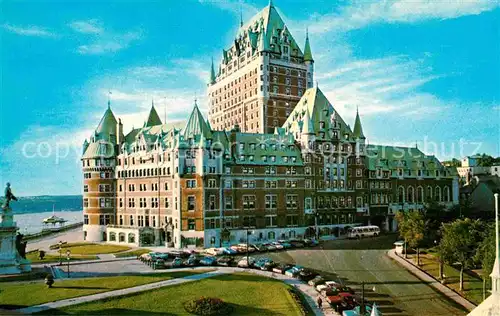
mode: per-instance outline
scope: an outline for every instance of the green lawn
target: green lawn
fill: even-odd
[[[183,309],[183,302],[203,296],[217,297],[231,304],[234,309],[231,315],[301,315],[301,310],[288,291],[289,286],[277,280],[267,278],[250,274],[240,273],[241,274],[221,275],[194,282],[168,287],[139,294],[68,307],[58,312],[73,314],[112,315],[120,314],[137,315],[153,314],[160,315],[190,315]]]
[[[70,243],[62,245],[62,252],[64,257],[68,248],[71,252],[71,255],[89,255],[104,254],[120,252],[132,249],[130,247],[118,245],[108,244],[79,243]]]
[[[126,257],[136,257],[142,255],[142,254],[151,252],[151,250],[144,248],[139,248],[141,249],[137,249],[130,251],[118,253],[115,254],[115,257],[119,258]]]
[[[446,285],[467,298],[467,299],[476,304],[480,304],[482,300],[483,281],[464,272],[464,291],[461,293],[459,289],[460,271],[448,265],[444,265],[444,274],[446,277]],[[420,257],[421,264],[420,268],[437,279],[439,276],[439,264],[437,259],[431,254],[422,254]],[[491,289],[491,280],[488,276],[486,284],[486,290]],[[416,255],[408,255],[408,257],[414,264]],[[489,296],[489,292],[487,292],[486,296]]]
[[[59,255],[47,254],[45,255],[44,260],[40,260],[38,252],[31,252],[26,254],[26,258],[30,260],[33,264],[38,263],[49,263],[58,262],[59,260]],[[93,260],[98,259],[98,257],[94,255],[73,255],[70,257],[70,261],[89,260]],[[62,257],[62,262],[67,262],[67,261],[65,253]]]
[[[188,276],[194,274],[204,273],[211,270],[203,270],[159,273],[153,274],[135,275],[104,277],[90,278],[71,280],[56,280],[52,289],[47,288],[43,281],[27,282],[4,282],[0,283],[0,309],[5,305],[18,305],[22,307],[36,305],[48,302],[53,301],[82,296],[140,285],[159,281]]]

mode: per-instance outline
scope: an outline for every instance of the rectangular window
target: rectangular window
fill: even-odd
[[[88,198],[84,198],[83,201],[83,207],[89,207],[89,202]]]
[[[130,215],[129,221],[129,225],[132,226],[134,226],[134,216],[132,215]]]
[[[277,216],[275,215],[269,215],[265,217],[266,221],[266,227],[276,227],[277,225]]]
[[[215,200],[216,196],[214,195],[210,195],[209,200],[209,209],[211,210],[215,210],[216,205]]]
[[[188,196],[188,211],[194,211],[195,209],[196,199],[195,201],[195,196]]]
[[[266,195],[265,197],[266,209],[276,209],[277,207],[277,196],[275,195]]]
[[[196,228],[196,223],[195,219],[188,219],[188,230],[195,230]]]
[[[83,192],[88,192],[88,185],[84,185]]]
[[[225,199],[225,209],[227,210],[231,210],[233,208],[233,204],[232,197],[230,196],[226,196]]]
[[[84,224],[87,225],[89,224],[89,219],[88,215],[84,215]]]

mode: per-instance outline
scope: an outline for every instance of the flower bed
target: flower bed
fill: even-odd
[[[232,307],[219,298],[203,297],[197,299],[189,301],[184,304],[184,309],[188,312],[197,315],[228,315],[232,312]]]

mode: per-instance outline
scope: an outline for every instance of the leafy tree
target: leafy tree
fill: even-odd
[[[400,235],[410,247],[416,249],[417,253],[417,265],[420,263],[419,258],[419,250],[420,242],[424,239],[425,223],[423,214],[417,211],[406,212],[398,212],[396,215],[396,219],[398,222],[398,224]],[[406,250],[405,252],[405,258],[406,256]]]
[[[483,230],[484,226],[482,222],[478,220],[467,219],[459,219],[449,223],[443,224],[441,230],[442,237],[438,247],[438,251],[440,258],[450,265],[460,264],[460,290],[463,291],[463,274],[465,269],[471,269],[474,265],[474,255],[483,238]]]
[[[485,276],[489,276],[492,271],[495,259],[496,252],[495,247],[495,225],[490,225],[486,232],[484,238],[477,249],[474,258],[474,260],[482,266],[483,274]]]

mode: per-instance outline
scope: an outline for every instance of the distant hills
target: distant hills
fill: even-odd
[[[11,202],[11,206],[15,214],[34,213],[38,213],[52,211],[54,207],[55,212],[70,211],[82,211],[82,195],[70,195],[56,196],[44,195],[42,196],[30,196],[18,197],[18,201]]]

